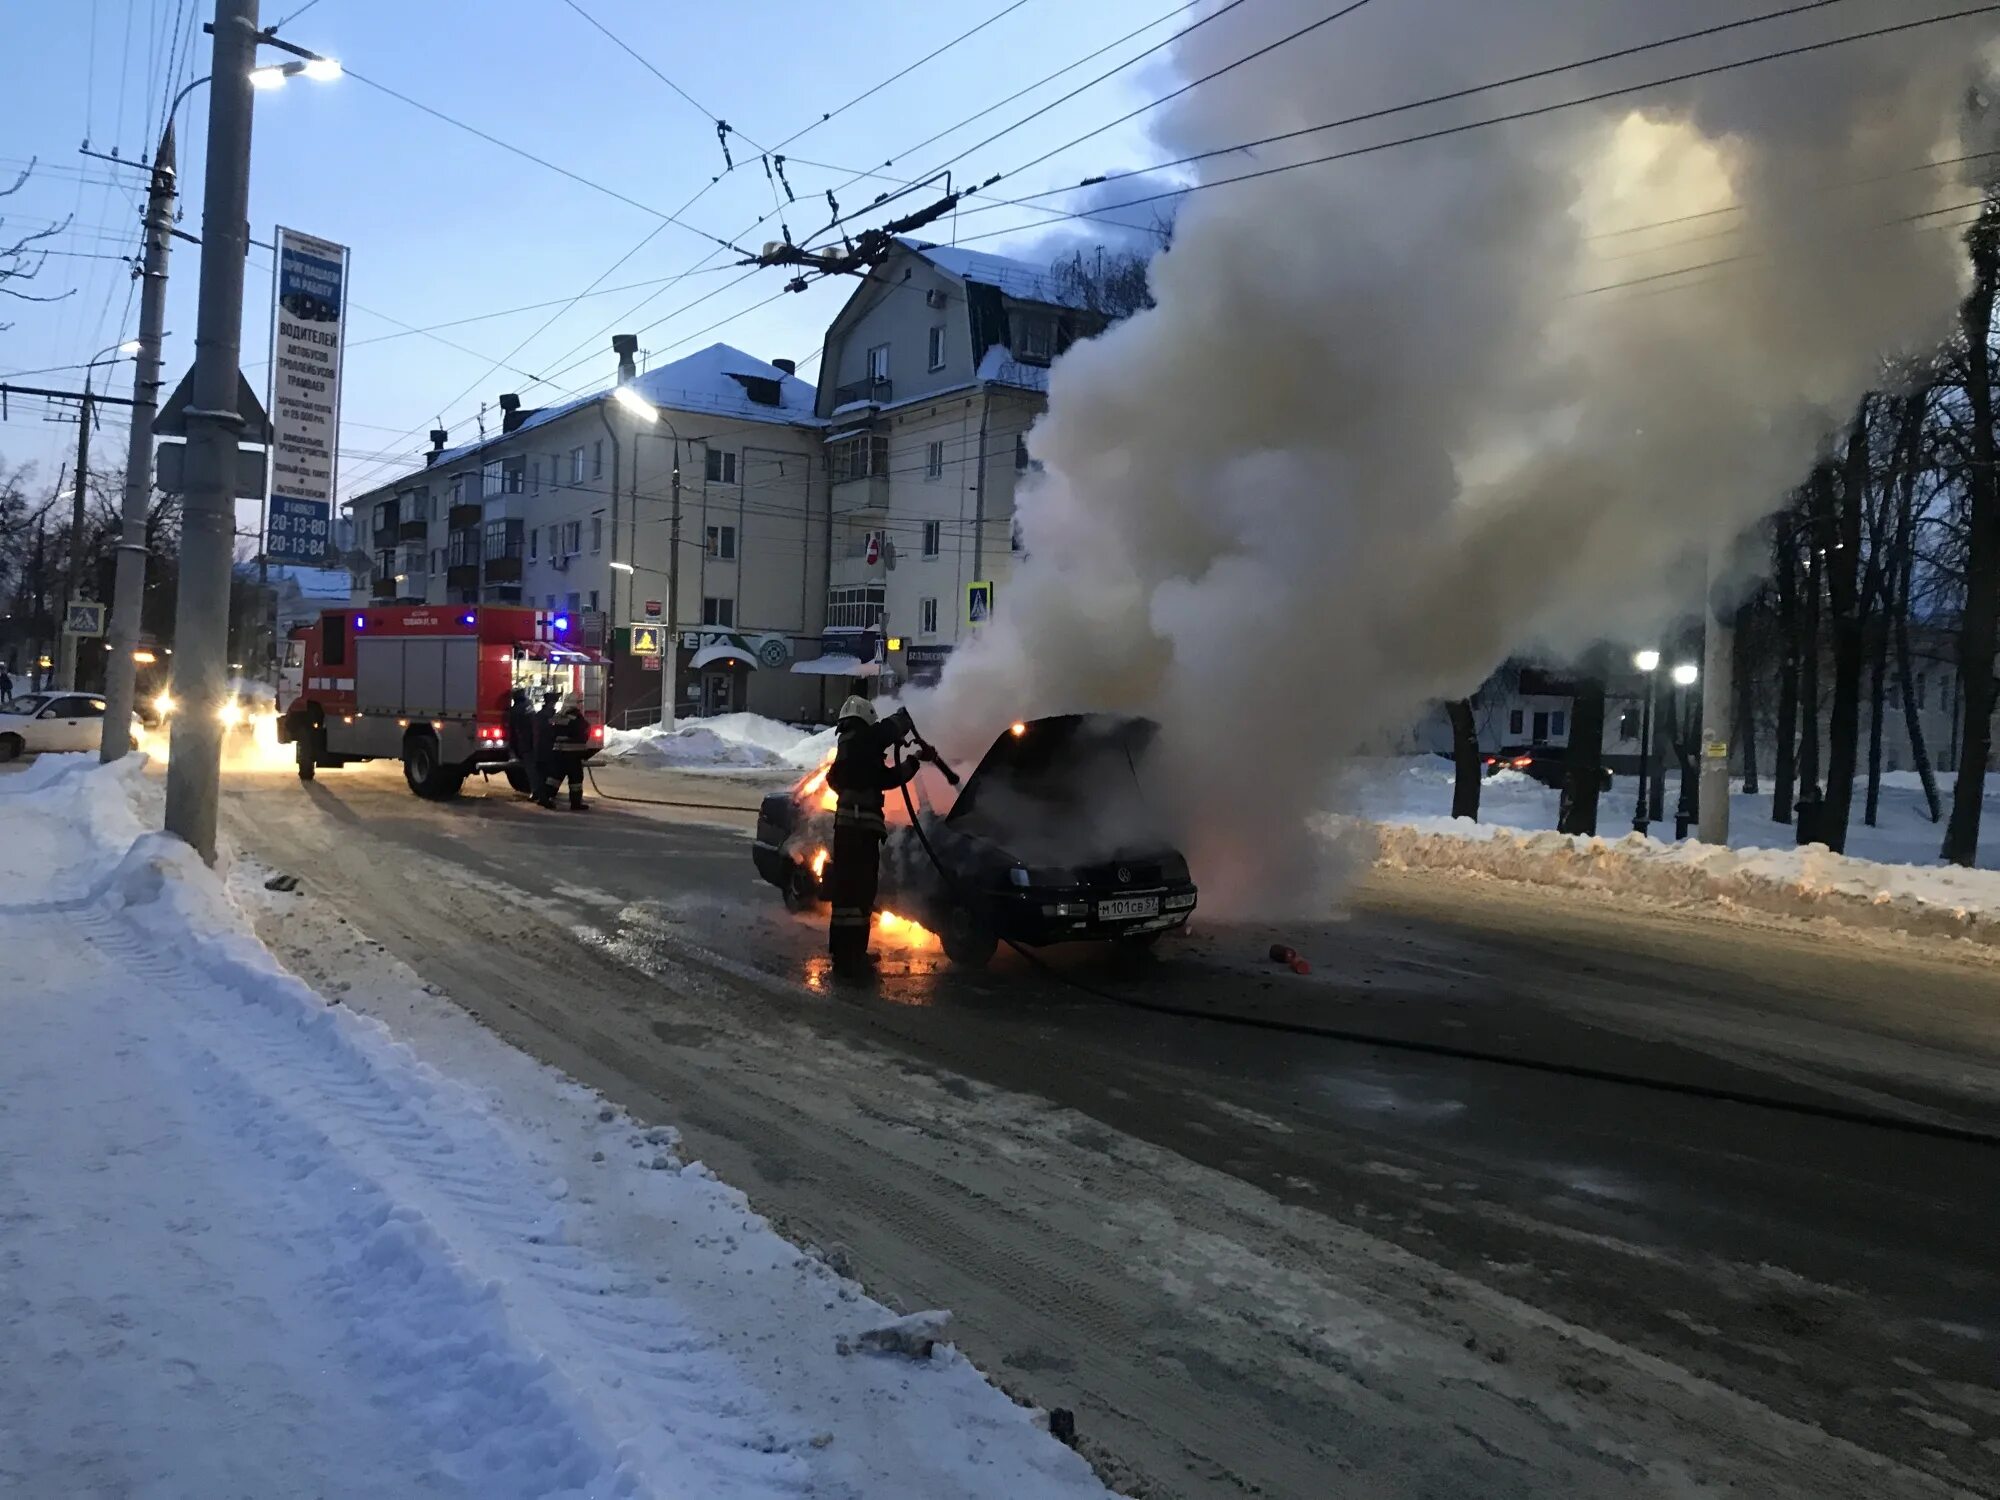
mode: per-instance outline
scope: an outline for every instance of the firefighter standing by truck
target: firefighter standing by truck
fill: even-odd
[[[913,780],[923,759],[935,759],[935,752],[923,745],[918,756],[891,766],[884,762],[890,749],[915,733],[906,710],[881,721],[869,700],[856,696],[848,698],[838,711],[836,753],[825,783],[837,796],[831,870],[829,948],[834,975],[847,980],[869,978],[875,957],[867,950],[879,880],[879,856],[887,831],[883,794]]]
[[[574,701],[559,711],[560,694],[552,689],[545,695],[543,708],[534,720],[538,784],[536,801],[545,808],[553,809],[560,784],[567,780],[570,810],[587,810],[582,791],[584,758],[588,749],[589,727],[586,717]]]

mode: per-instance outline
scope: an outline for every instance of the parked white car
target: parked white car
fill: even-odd
[[[100,695],[54,692],[22,694],[0,705],[0,762],[10,761],[28,753],[94,751],[101,747],[106,702]],[[143,727],[135,713],[131,730],[135,748]]]

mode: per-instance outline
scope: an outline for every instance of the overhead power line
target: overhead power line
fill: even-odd
[[[1037,227],[1158,203],[1225,186],[1248,182],[1521,121],[1703,78],[1724,74],[1775,61],[1818,53],[1854,43],[1900,35],[1947,23],[2000,12],[2000,4],[1987,4],[1933,17],[1888,25],[1782,49],[1567,100],[1475,120],[1213,180],[1187,184],[1165,191],[1094,207],[1090,213],[1056,213]],[[1018,226],[960,238],[960,243],[971,243],[1019,232]],[[1026,206],[1032,199],[1012,200],[1015,206]],[[1241,151],[1256,143],[1246,143],[1227,150]]]
[[[1824,9],[1847,0],[1808,0],[1775,10],[1483,83],[1371,110],[1319,124],[1238,143],[1132,169],[1098,175],[1075,184],[1026,195],[990,207],[1025,206],[1043,199],[1243,152],[1357,124],[1366,123],[1469,98],[1761,24]],[[1129,114],[1075,138],[1001,175],[1000,181],[1011,178],[1132,118]],[[991,207],[968,210],[965,217],[991,211]]]

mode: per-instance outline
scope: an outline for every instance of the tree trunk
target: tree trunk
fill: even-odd
[[[1819,713],[1820,703],[1819,644],[1824,563],[1816,554],[1813,531],[1808,526],[1801,582],[1798,713],[1800,718],[1797,775],[1802,795],[1821,796]]]
[[[1478,821],[1482,783],[1482,767],[1472,706],[1469,700],[1461,699],[1447,703],[1446,708],[1452,732],[1455,777],[1453,790],[1452,817]]]
[[[1753,601],[1746,601],[1737,611],[1735,626],[1734,681],[1734,736],[1741,749],[1742,789],[1747,795],[1756,796],[1759,791],[1756,712],[1755,608]]]
[[[1837,478],[1831,467],[1824,464],[1813,482],[1821,536],[1825,539],[1833,673],[1825,796],[1824,841],[1834,853],[1844,853],[1859,752],[1860,704],[1866,645],[1859,574],[1862,548],[1862,522],[1869,482],[1868,401],[1865,399],[1850,432],[1844,472]]]
[[[1969,497],[1965,598],[1958,647],[1963,729],[1953,803],[1941,854],[1945,860],[1968,868],[1976,863],[1994,704],[1996,635],[2000,633],[2000,475],[1996,475],[1991,336],[2000,245],[1996,210],[1990,206],[1969,238],[1975,272],[1974,290],[1964,308],[1968,374],[1966,394],[1971,416],[1972,461],[1967,474]]]
[[[1871,828],[1878,826],[1882,772],[1887,666],[1887,637],[1886,622],[1879,622],[1870,633],[1869,657],[1871,670],[1869,751],[1864,823]]]
[[[1571,835],[1596,836],[1599,798],[1602,787],[1602,748],[1605,712],[1605,678],[1595,673],[1578,678],[1572,702],[1566,783],[1561,801],[1560,832]]]
[[[1777,527],[1776,554],[1777,613],[1781,654],[1779,699],[1774,747],[1773,823],[1791,824],[1796,788],[1798,699],[1800,684],[1800,650],[1801,612],[1798,596],[1797,550],[1791,516],[1780,516]]]
[[[1903,477],[1898,500],[1896,597],[1890,613],[1906,732],[1915,766],[1922,784],[1931,821],[1936,825],[1942,817],[1941,800],[1923,732],[1916,689],[1909,628],[1914,570],[1914,496],[1917,465],[1913,451]]]

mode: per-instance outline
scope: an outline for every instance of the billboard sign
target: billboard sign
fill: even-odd
[[[268,532],[265,542],[265,552],[269,562],[324,565],[329,545],[329,507],[315,502],[274,495],[270,499]]]
[[[348,257],[347,248],[279,226],[276,233],[270,411],[272,433],[271,522],[267,545],[277,543],[279,514],[289,515],[287,536],[304,519],[317,522],[322,541],[329,530],[336,483],[341,361]]]

